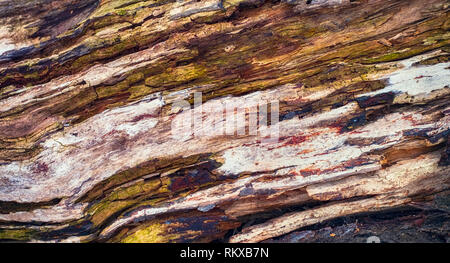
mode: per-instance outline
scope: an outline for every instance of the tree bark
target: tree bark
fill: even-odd
[[[332,236],[339,242],[364,241],[344,233],[349,227],[356,233],[357,223],[334,224],[338,218],[354,219],[389,214],[392,225],[421,225],[421,218],[435,218],[431,236],[412,235],[407,241],[447,241],[449,232],[448,221],[450,98],[450,37],[449,0],[314,0],[310,1],[216,0],[189,1],[131,0],[0,0],[0,241],[45,242],[312,242],[329,241],[327,229],[337,227]],[[388,242],[402,241],[386,234],[390,229],[379,230],[381,224],[365,221],[365,229],[371,229]],[[189,123],[203,119],[203,125],[182,130],[173,125],[178,121]],[[251,133],[249,126],[254,116],[263,116],[265,104],[270,114],[258,120],[256,134]],[[212,115],[223,114],[223,105],[231,105],[233,109],[226,119],[209,119]],[[266,134],[278,127],[278,137],[274,139]],[[189,108],[175,107],[180,101],[190,104]],[[405,210],[409,213],[406,217],[394,211]],[[197,105],[199,91],[203,105]],[[229,117],[238,119],[232,126]],[[242,119],[238,109],[245,110]]]

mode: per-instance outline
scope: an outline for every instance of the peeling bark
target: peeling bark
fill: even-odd
[[[438,199],[448,205],[449,175],[450,79],[449,2],[445,0],[358,0],[269,1],[249,0],[162,1],[158,0],[32,0],[22,1],[0,0],[0,241],[47,242],[273,242],[322,241],[318,227],[333,219],[366,214],[376,215],[413,207],[428,211],[426,207]],[[275,101],[279,104],[279,120],[267,119],[269,126],[261,126],[254,135],[246,127],[254,116],[263,112],[255,103],[270,105]],[[222,113],[223,105],[247,109],[243,117],[233,112],[238,121],[235,126],[209,117]],[[204,123],[189,132],[173,129],[174,120],[189,121],[193,115]],[[276,124],[279,130],[279,140],[265,142],[262,138]],[[429,214],[439,211],[439,216],[447,225],[448,209],[442,203]],[[439,236],[434,241],[448,240],[448,227],[433,231]],[[419,215],[403,220],[392,215],[397,224],[417,222]],[[183,110],[172,105],[180,99],[192,106]],[[194,107],[196,91],[202,93],[202,107]],[[220,127],[230,128],[234,135],[222,135]],[[184,136],[173,137],[174,131]]]

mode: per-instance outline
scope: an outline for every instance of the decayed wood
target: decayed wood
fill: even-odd
[[[27,0],[20,1],[0,0],[0,240],[36,242],[206,242],[217,240],[228,242],[258,242],[273,239],[299,229],[339,217],[406,207],[428,202],[440,193],[449,193],[449,171],[450,81],[449,2],[444,0],[359,0],[268,1],[250,0],[161,1],[157,0]],[[279,102],[279,140],[264,142],[259,135],[237,135],[250,122],[250,115],[260,113],[254,103],[269,104]],[[222,135],[216,130],[227,122],[208,118],[222,112],[223,104],[247,109],[247,119],[232,127],[236,135]],[[192,115],[205,121],[182,137],[174,137],[174,120],[190,120]],[[181,99],[193,104],[196,91],[202,93],[203,106],[184,110],[171,106]]]

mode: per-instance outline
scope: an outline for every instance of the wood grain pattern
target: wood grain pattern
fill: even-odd
[[[227,242],[252,242],[269,241],[302,228],[340,217],[407,207],[418,203],[430,205],[437,194],[447,193],[449,188],[450,67],[449,0],[318,0],[308,1],[218,0],[184,1],[162,0],[0,0],[0,241],[32,242],[208,242],[216,240]],[[174,120],[189,120],[192,113],[204,120],[224,104],[247,108],[247,119],[233,128],[238,131],[258,109],[250,107],[255,102],[279,102],[279,140],[269,143],[254,135],[221,135],[205,123],[181,140],[172,136]],[[202,92],[202,107],[181,111],[171,106],[174,102],[182,99],[194,105],[194,92]],[[448,209],[432,207],[448,214]]]

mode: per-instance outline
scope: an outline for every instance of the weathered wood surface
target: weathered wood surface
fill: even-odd
[[[267,241],[328,220],[363,213],[376,212],[432,202],[435,196],[449,189],[450,64],[449,1],[441,0],[314,0],[310,1],[214,0],[195,1],[153,0],[0,0],[0,241],[113,242],[254,242]],[[193,102],[193,93],[203,92],[203,118],[225,102],[245,107],[255,101],[279,101],[279,140],[266,144],[253,135],[233,136],[211,135],[207,127],[198,128],[205,136],[189,136],[180,141],[170,135],[174,118],[187,118],[191,112],[174,110],[170,105],[179,98]],[[430,206],[448,215],[448,206]],[[439,234],[447,236],[448,226]]]

